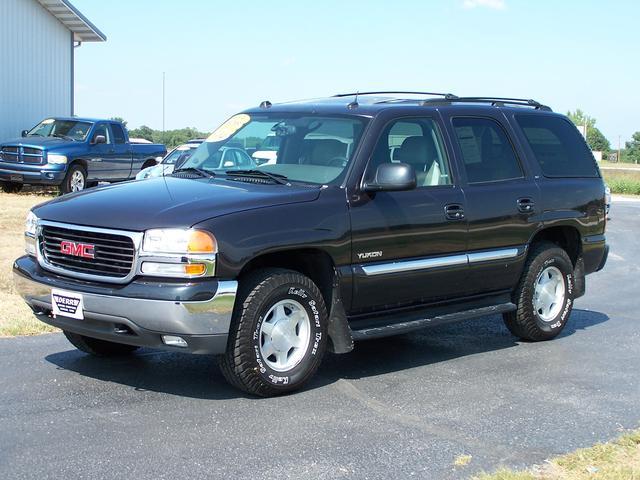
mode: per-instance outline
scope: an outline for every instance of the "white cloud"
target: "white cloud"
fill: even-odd
[[[463,8],[472,9],[478,7],[483,7],[495,10],[502,10],[506,8],[505,0],[463,0]]]

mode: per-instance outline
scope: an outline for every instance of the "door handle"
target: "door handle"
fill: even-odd
[[[444,207],[446,219],[451,220],[460,220],[464,219],[464,210],[462,204],[449,204]]]
[[[525,197],[526,198],[521,198],[517,200],[517,204],[519,212],[524,213],[532,213],[534,210],[535,203],[531,198]]]

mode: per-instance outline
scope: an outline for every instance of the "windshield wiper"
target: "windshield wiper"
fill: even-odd
[[[260,176],[264,178],[268,178],[278,184],[290,186],[292,185],[288,182],[288,178],[284,175],[272,173],[266,171],[253,169],[248,169],[246,170],[227,170],[225,173],[229,176],[247,176],[249,177]]]
[[[174,174],[180,172],[193,172],[198,174],[203,177],[210,178],[215,176],[215,173],[196,167],[187,167],[183,168],[177,169],[172,172]]]
[[[76,141],[76,139],[67,135],[56,133],[52,135],[53,137],[60,138],[68,139],[72,141]]]

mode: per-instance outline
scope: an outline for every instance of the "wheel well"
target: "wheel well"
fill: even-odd
[[[533,245],[542,241],[549,241],[557,245],[565,250],[570,258],[575,267],[576,263],[582,252],[582,247],[581,236],[579,232],[575,227],[565,226],[558,226],[540,230],[532,239],[529,245]]]
[[[85,160],[81,159],[75,159],[69,164],[69,168],[70,168],[74,165],[80,165],[83,169],[86,175],[88,172],[87,163]]]
[[[141,168],[141,170],[155,165],[158,163],[155,159],[147,159],[143,164]]]
[[[316,249],[299,249],[272,253],[263,255],[255,258],[245,265],[239,276],[241,277],[250,272],[258,269],[271,267],[284,268],[296,271],[310,278],[318,287],[322,295],[328,310],[331,311],[333,279],[335,272],[333,262],[331,258],[326,252]]]

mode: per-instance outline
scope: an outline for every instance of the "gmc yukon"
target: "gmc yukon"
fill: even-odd
[[[55,199],[34,208],[26,218],[26,255],[14,261],[15,284],[38,318],[61,329],[72,344],[84,352],[100,356],[129,354],[142,346],[218,356],[224,377],[239,389],[265,397],[299,389],[315,373],[326,351],[348,353],[357,341],[409,332],[426,326],[499,313],[514,336],[534,342],[555,338],[567,324],[575,299],[585,294],[585,276],[602,268],[609,253],[605,238],[605,187],[593,155],[571,121],[536,101],[402,92],[372,92],[278,105],[266,102],[226,120],[171,176],[104,187]],[[224,165],[219,159],[225,148],[251,149],[276,136],[274,161],[252,168]]]

